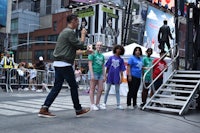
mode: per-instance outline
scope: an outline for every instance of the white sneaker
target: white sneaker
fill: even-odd
[[[131,106],[127,106],[128,111],[129,110],[132,109]]]
[[[35,87],[32,87],[31,90],[34,91],[36,90]]]
[[[24,88],[24,91],[29,91],[29,88]]]
[[[18,88],[18,91],[22,91],[23,89],[22,88]]]
[[[36,92],[43,92],[43,90],[41,89],[37,89]]]
[[[123,110],[124,109],[120,104],[119,106],[118,104],[117,109]]]
[[[96,111],[100,109],[94,104],[91,105],[91,110]]]
[[[98,106],[100,109],[105,110],[106,108],[106,104],[103,103],[103,104],[100,105],[100,103]]]

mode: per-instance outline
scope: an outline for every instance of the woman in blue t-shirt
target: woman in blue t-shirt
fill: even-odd
[[[142,58],[142,51],[140,47],[135,47],[134,52],[133,50],[133,54],[128,60],[127,72],[128,86],[129,90],[127,96],[127,108],[130,109],[131,107],[131,101],[133,98],[133,109],[137,107],[137,93],[140,85],[142,74],[142,65],[143,67]]]

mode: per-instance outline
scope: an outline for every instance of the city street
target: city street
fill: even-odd
[[[195,133],[199,133],[200,127],[200,113],[194,110],[190,111],[184,116],[180,116],[176,114],[167,114],[159,112],[147,111],[143,111],[139,109],[131,110],[123,109],[125,110],[116,110],[116,104],[115,95],[110,95],[108,98],[108,103],[107,110],[93,111],[86,115],[80,118],[76,118],[73,108],[69,91],[63,89],[60,94],[55,101],[50,109],[52,113],[56,114],[58,116],[55,118],[40,118],[36,115],[48,92],[39,93],[33,92],[15,91],[12,93],[0,92],[0,128],[2,133],[56,133],[96,133],[100,133],[104,132],[109,133],[147,133],[145,132],[154,133],[174,133],[172,132],[181,133],[189,133],[187,132]],[[81,91],[80,94],[80,101],[82,105],[86,107],[90,105],[89,100],[89,95],[85,92]],[[126,108],[126,97],[122,95],[121,101]],[[140,98],[138,97],[138,103]]]
[[[200,110],[195,110],[197,98],[199,94],[200,68],[200,0],[112,0],[0,0],[0,53],[1,57],[0,70],[0,133],[200,133]],[[54,80],[61,82],[62,77],[70,76],[73,72],[70,68],[74,62],[74,68],[78,68],[75,76],[81,79],[75,81],[79,83],[79,99],[82,107],[90,107],[90,98],[88,93],[89,85],[89,78],[88,71],[92,71],[88,66],[88,60],[92,63],[93,73],[97,72],[98,65],[104,65],[114,54],[124,59],[125,68],[129,68],[124,74],[123,82],[120,86],[121,103],[124,108],[123,110],[116,109],[116,103],[115,90],[111,88],[110,94],[108,98],[106,110],[91,111],[87,114],[79,118],[77,118],[67,84],[64,83],[62,90],[49,109],[57,118],[44,118],[38,117],[38,113],[45,100],[49,90],[47,87],[54,86]],[[132,76],[138,79],[142,76],[141,83],[146,83],[148,77],[154,87],[150,86],[145,88],[158,90],[144,106],[145,110],[141,110],[140,106],[141,102],[141,90],[144,86],[141,84],[138,92],[137,101],[138,108],[130,109],[126,109],[128,86],[126,78]],[[122,71],[121,66],[123,62],[113,58],[111,62],[114,72],[107,71],[115,81],[110,83],[117,83],[116,73]],[[43,92],[38,92],[38,86],[47,89]],[[7,88],[7,92],[1,89],[6,87],[13,87],[13,92]],[[148,53],[147,48],[151,48],[152,54],[144,58]],[[24,91],[24,87],[32,86],[31,90]],[[104,97],[104,92],[101,98],[101,103],[103,103]],[[94,51],[88,50],[88,46],[91,46]],[[106,65],[107,69],[112,71],[111,67]],[[161,111],[176,112],[176,113],[167,113]],[[123,46],[124,50],[118,47],[117,45]],[[184,114],[182,113],[190,108],[188,112]],[[148,69],[148,74],[143,72]],[[101,48],[96,47],[98,43]],[[58,67],[53,70],[53,66]],[[140,54],[134,53],[139,51]],[[158,83],[160,87],[156,87]],[[153,78],[150,78],[152,73]],[[100,53],[105,57],[103,58]]]

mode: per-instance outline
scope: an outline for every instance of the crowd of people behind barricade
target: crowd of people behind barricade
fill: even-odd
[[[47,78],[50,76],[47,77],[47,74],[49,74],[53,75],[54,69],[52,65],[52,63],[44,63],[43,61],[43,57],[41,56],[40,55],[38,63],[33,64],[31,63],[22,62],[18,63],[15,63],[11,53],[8,51],[7,50],[1,60],[0,65],[0,86],[4,91],[8,91],[11,86],[12,89],[16,89],[20,91],[22,91],[20,90],[26,91],[30,90],[38,92],[43,92],[43,90],[49,91],[47,84],[51,84],[51,87],[53,84],[54,76],[51,76],[51,78]],[[51,80],[52,81],[47,81],[47,79]],[[50,71],[53,73],[48,73]]]
[[[34,64],[32,63],[21,62],[19,63],[14,62],[14,59],[9,51],[6,51],[0,62],[0,88],[4,90],[4,91],[8,91],[9,87],[13,88],[11,89],[16,89],[20,91],[28,91],[30,90],[38,92],[42,92],[45,90],[49,92],[50,91],[48,87],[52,87],[54,83],[55,75],[54,70],[54,66],[50,63],[45,63],[42,56],[39,57],[39,61]],[[86,83],[87,77],[82,72],[82,68],[77,67],[75,72],[76,78],[78,84],[82,83]]]

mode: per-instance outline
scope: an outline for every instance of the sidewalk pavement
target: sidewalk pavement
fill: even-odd
[[[51,112],[58,116],[55,118],[41,118],[37,116],[37,113],[30,114],[17,116],[0,116],[1,121],[0,122],[0,128],[2,133],[103,133],[162,133],[199,133],[200,129],[200,112],[193,110],[189,112],[183,116],[172,114],[167,114],[159,112],[147,111],[143,111],[138,108],[133,110],[127,110],[129,109],[121,110],[117,110],[115,104],[115,95],[110,95],[108,98],[108,103],[110,103],[106,110],[92,111],[88,114],[82,117],[78,118],[75,117],[75,112],[73,109]],[[86,94],[80,94],[80,99],[87,99],[89,96]],[[126,102],[126,97],[123,96],[121,99],[124,107],[126,107],[125,100]],[[46,97],[46,93],[36,93],[41,97]],[[69,94],[65,95],[66,91],[64,89],[62,93],[61,91],[61,96],[69,96]],[[64,103],[68,101],[63,101]],[[11,95],[14,96],[14,94]]]
[[[200,127],[199,123],[200,115],[193,112],[183,117],[183,116],[164,114],[158,112],[154,112],[142,111],[138,109],[132,110],[117,110],[112,107],[114,106],[109,106],[107,110],[93,111],[86,115],[76,119],[74,110],[63,111],[57,112],[53,112],[58,116],[55,118],[41,118],[37,117],[37,114],[30,115],[26,116],[26,115],[18,117],[8,117],[4,118],[0,117],[1,118],[0,127],[2,133],[103,133],[101,132],[110,133],[169,133],[199,133]]]

